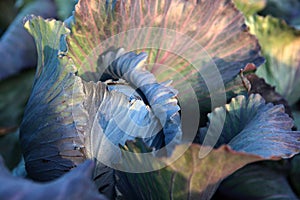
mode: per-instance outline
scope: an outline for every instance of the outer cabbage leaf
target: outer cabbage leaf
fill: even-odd
[[[239,95],[248,95],[249,89],[249,82],[245,76],[244,77],[242,70],[239,75],[237,75],[234,79],[229,82],[225,84],[226,100],[226,102],[230,101],[231,99]],[[200,117],[199,127],[203,127],[206,126],[207,120],[208,122],[207,112],[203,112],[205,113],[199,113],[201,114]],[[198,137],[195,137],[195,138],[194,142],[199,143],[198,141]],[[207,98],[211,97],[208,94]],[[185,129],[183,129],[183,130],[185,134]]]
[[[77,144],[80,140],[73,120],[72,111],[72,106],[80,108],[81,105],[77,99],[83,96],[80,87],[73,87],[74,84],[79,84],[80,80],[74,78],[75,69],[69,59],[65,57],[59,58],[59,50],[64,48],[61,44],[61,39],[70,32],[61,22],[51,21],[45,22],[41,19],[34,18],[35,23],[31,23],[27,22],[25,26],[29,29],[34,30],[36,29],[37,33],[44,32],[43,38],[37,38],[36,43],[39,56],[37,69],[33,89],[25,110],[23,120],[20,129],[20,140],[29,177],[34,177],[35,172],[40,180],[50,180],[58,177],[57,173],[66,171],[78,164],[84,161],[84,158],[79,157],[82,153],[66,142],[60,142],[64,139]],[[66,161],[65,156],[68,157],[76,154],[76,161]],[[52,171],[46,177],[39,176],[45,171]],[[65,150],[68,154],[60,154],[59,152]],[[72,135],[63,135],[64,132],[68,132]],[[39,145],[45,148],[40,149]],[[46,169],[42,166],[48,166]],[[37,140],[41,142],[34,142]],[[51,166],[56,168],[48,167]]]
[[[180,141],[181,134],[180,121],[177,102],[175,98],[175,91],[168,87],[157,83],[154,77],[150,72],[140,69],[146,57],[145,54],[128,53],[121,56],[114,61],[106,71],[113,78],[123,76],[128,83],[140,88],[151,108],[145,104],[142,98],[134,95],[128,96],[116,90],[112,90],[104,82],[86,82],[76,75],[77,71],[75,64],[67,55],[67,48],[65,40],[70,30],[61,22],[53,20],[45,20],[34,17],[24,24],[36,41],[39,55],[38,66],[32,93],[26,108],[20,134],[21,144],[29,177],[39,180],[50,180],[60,176],[88,158],[97,158],[97,164],[94,174],[94,178],[98,184],[99,189],[112,199],[114,195],[114,172],[102,162],[109,166],[117,165],[121,156],[118,144],[124,145],[125,141],[137,136],[145,138],[146,143],[159,149],[169,143],[173,145]],[[172,149],[167,149],[169,155]]]
[[[272,85],[267,84],[263,78],[259,78],[256,74],[249,74],[245,76],[246,78],[249,82],[251,87],[249,93],[251,94],[255,94],[257,93],[261,95],[266,102],[267,103],[274,103],[272,104],[277,105],[281,104],[284,105],[285,111],[292,119],[293,117],[292,112],[290,107],[288,104],[287,100],[281,95],[277,92],[275,91],[275,87],[271,86]]]
[[[298,154],[292,158],[288,160],[284,160],[276,162],[266,161],[254,164],[250,164],[239,170],[232,175],[225,179],[221,184],[216,194],[214,199],[273,199],[299,199],[300,195],[300,190],[299,183],[300,173],[299,169],[300,160],[300,156]]]
[[[258,155],[265,158],[270,158],[274,156],[283,157],[291,157],[300,151],[300,132],[290,130],[293,126],[293,121],[284,111],[284,107],[281,105],[274,105],[270,103],[266,104],[264,99],[258,94],[251,94],[248,98],[242,95],[232,99],[230,103],[222,107],[217,108],[211,113],[209,115],[209,120],[223,120],[225,117],[225,122],[223,127],[214,127],[208,136],[206,127],[200,129],[200,141],[203,142],[205,135],[209,139],[214,139],[220,130],[222,131],[220,136],[216,144],[216,148],[224,144],[228,144],[233,150]]]
[[[18,72],[25,68],[32,67],[36,65],[37,56],[35,47],[34,42],[32,38],[24,28],[22,23],[25,16],[29,14],[33,14],[48,18],[56,16],[56,9],[54,3],[50,0],[43,0],[41,1],[36,1],[32,3],[27,6],[20,12],[6,31],[2,36],[0,40],[0,53],[2,58],[0,65],[0,80],[5,78]]]
[[[283,199],[287,200],[294,199],[298,199],[289,182],[288,175],[289,168],[286,162],[263,161],[263,162],[250,164],[239,170],[229,177],[222,182],[216,194],[214,199],[230,199],[234,200],[241,199],[257,199],[266,200]]]
[[[98,56],[107,50],[110,46],[123,47],[127,50],[146,50],[149,55],[148,59],[150,64],[146,67],[157,77],[158,81],[173,79],[173,85],[178,91],[186,91],[180,94],[184,100],[180,101],[182,105],[190,98],[191,88],[186,88],[183,82],[191,84],[198,97],[200,109],[211,110],[208,90],[202,76],[206,74],[205,80],[214,80],[212,93],[221,91],[219,86],[232,80],[247,63],[253,63],[259,66],[264,60],[259,54],[260,48],[255,38],[249,34],[242,15],[234,6],[231,1],[220,0],[212,1],[199,1],[163,0],[147,1],[107,1],[81,0],[76,7],[74,18],[76,22],[72,29],[72,35],[68,39],[70,50],[70,55],[79,66],[79,75],[86,80],[98,80],[102,74],[101,69],[97,68]],[[206,73],[216,67],[216,73]],[[216,103],[223,106],[224,101]],[[165,31],[157,30],[162,27]]]
[[[275,18],[269,16],[265,17],[253,16],[248,18],[247,22],[250,27],[250,32],[256,35],[259,41],[262,46],[262,51],[267,61],[265,65],[261,67],[257,70],[257,74],[265,79],[267,83],[268,83],[276,87],[276,90],[284,97],[288,100],[289,104],[293,104],[299,99],[300,95],[300,89],[298,86],[300,83],[299,75],[300,77],[300,62],[299,58],[300,50],[300,32],[288,26],[285,22]]]
[[[167,167],[160,170],[141,174],[135,173],[130,173],[118,172],[120,176],[126,175],[126,179],[122,178],[117,182],[117,186],[125,199],[210,199],[216,190],[221,181],[236,170],[248,163],[260,160],[263,158],[257,156],[233,151],[230,147],[224,145],[218,149],[214,149],[205,158],[199,158],[199,151],[203,148],[208,148],[203,146],[192,144],[182,156],[182,150],[188,146],[183,144],[176,147],[171,158],[167,158],[157,159],[152,162],[150,162],[141,158],[136,154],[132,157],[128,155],[124,155],[128,161],[127,164],[129,168],[135,168],[139,166],[150,165],[154,166],[163,163],[167,164]],[[136,141],[128,141],[123,149],[138,153],[142,153],[147,152],[147,147],[141,144],[141,140],[137,139]],[[173,162],[172,157],[177,157],[176,153],[181,155],[179,159]]]
[[[91,179],[92,173],[94,166],[93,161],[87,161],[73,170],[69,173],[59,179],[55,181],[44,184],[32,182],[32,181],[16,177],[13,177],[4,165],[2,158],[0,158],[0,181],[1,185],[0,192],[0,196],[8,200],[19,199],[42,199],[46,197],[48,199],[72,199],[95,200],[104,200],[106,199],[103,195],[99,194],[94,184]]]

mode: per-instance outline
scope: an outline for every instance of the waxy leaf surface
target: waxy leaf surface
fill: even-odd
[[[241,95],[232,99],[230,103],[222,107],[217,108],[208,116],[210,120],[218,120],[221,122],[225,119],[224,126],[220,125],[212,128],[209,134],[206,127],[200,129],[200,141],[209,140],[213,140],[217,141],[215,145],[217,147],[227,143],[233,150],[258,155],[265,158],[270,158],[275,156],[280,157],[291,157],[300,151],[300,132],[290,130],[293,126],[293,120],[285,113],[283,105],[274,105],[271,103],[266,104],[264,99],[258,94],[252,94],[248,97]],[[219,135],[219,130],[222,133]]]

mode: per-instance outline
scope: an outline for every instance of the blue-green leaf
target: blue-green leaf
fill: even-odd
[[[20,129],[20,139],[27,170],[29,177],[35,177],[39,180],[52,180],[80,163],[84,161],[83,154],[72,146],[73,143],[83,145],[79,137],[72,114],[72,107],[83,107],[79,99],[83,97],[82,88],[78,86],[82,82],[74,76],[75,70],[71,62],[68,58],[59,56],[65,49],[61,50],[63,41],[62,39],[70,31],[60,22],[52,20],[46,22],[40,18],[33,18],[34,23],[27,22],[25,26],[32,34],[37,36],[36,43],[39,56],[38,65],[32,92],[26,107],[22,123]],[[68,160],[70,156],[76,156],[73,161]],[[41,174],[52,171],[46,175]],[[43,36],[39,33],[45,32]]]
[[[289,157],[299,152],[300,150],[300,132],[290,130],[293,126],[293,121],[284,111],[284,107],[281,105],[274,105],[270,103],[266,104],[264,99],[258,94],[251,94],[248,98],[244,96],[239,96],[231,100],[231,102],[223,107],[216,108],[209,116],[210,121],[215,120],[221,122],[225,117],[225,121],[224,125],[219,123],[219,126],[213,127],[211,132],[207,136],[207,128],[200,128],[200,140],[203,142],[205,135],[209,138],[213,138],[218,135],[218,131],[221,130],[221,134],[216,143],[216,147],[227,144],[234,150],[244,152],[261,156],[265,158],[270,158],[274,156],[285,157]]]

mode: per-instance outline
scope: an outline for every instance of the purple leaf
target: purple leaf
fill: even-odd
[[[104,200],[106,199],[103,195],[99,194],[92,180],[91,179],[94,166],[93,161],[87,161],[62,177],[54,181],[45,183],[39,183],[24,179],[12,176],[5,166],[4,166],[2,158],[0,156],[0,181],[1,185],[0,190],[0,194],[1,198],[5,198],[6,200],[21,199],[32,199],[34,200],[47,198],[48,199],[55,199],[59,200],[70,199],[97,200]]]

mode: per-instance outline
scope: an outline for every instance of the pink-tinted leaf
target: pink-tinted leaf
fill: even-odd
[[[211,87],[220,89],[222,84],[231,81],[247,63],[253,63],[259,66],[263,61],[259,54],[259,46],[255,37],[249,34],[242,15],[234,6],[231,1],[221,0],[211,1],[207,0],[199,1],[166,0],[142,1],[106,1],[80,0],[76,8],[75,17],[76,22],[72,29],[72,34],[68,41],[70,49],[70,55],[79,66],[79,75],[87,80],[99,80],[102,74],[103,69],[99,69],[98,64],[99,56],[113,46],[117,48],[124,47],[126,51],[137,50],[146,50],[149,55],[148,60],[150,64],[146,67],[156,76],[159,81],[173,80],[173,86],[180,91],[186,91],[179,94],[187,101],[192,91],[196,92],[201,108],[210,109],[208,90],[205,84],[208,80],[214,80]],[[187,89],[182,82],[190,83],[192,88]]]
[[[287,100],[277,92],[275,91],[275,87],[271,86],[272,85],[267,84],[263,78],[259,78],[257,75],[253,74],[249,74],[245,76],[251,85],[251,88],[249,92],[251,94],[255,94],[257,93],[261,95],[266,101],[266,103],[274,103],[272,104],[277,105],[281,104],[284,105],[285,111],[292,119],[292,115],[290,106],[288,104]]]
[[[246,164],[263,159],[257,156],[236,152],[227,146],[223,146],[218,149],[211,151],[205,158],[199,158],[199,153],[201,149],[206,147],[194,144],[187,148],[186,144],[177,146],[171,158],[163,158],[154,160],[154,162],[149,162],[140,158],[138,153],[144,153],[148,149],[141,143],[141,139],[136,141],[128,141],[124,148],[135,153],[132,157],[127,154],[125,155],[125,159],[129,168],[135,168],[139,166],[150,165],[155,166],[160,164],[158,163],[168,163],[167,167],[160,170],[141,174],[135,173],[124,173],[119,172],[121,179],[117,182],[117,186],[126,199],[210,199],[223,179]],[[177,154],[181,155],[178,159],[174,161],[173,158],[178,156]],[[183,150],[187,150],[182,154]],[[125,174],[126,179],[123,178]]]

